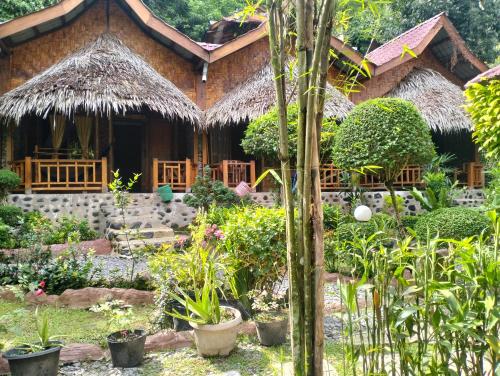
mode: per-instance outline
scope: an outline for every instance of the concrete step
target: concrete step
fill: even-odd
[[[125,241],[118,241],[113,243],[114,249],[118,252],[123,253],[128,251],[130,244],[130,247],[133,251],[142,249],[148,246],[159,247],[164,244],[171,244],[175,243],[176,239],[177,238],[168,236],[168,237],[155,238],[147,239],[140,239],[130,240],[129,242]]]
[[[165,214],[168,209],[165,205],[156,206],[158,205],[143,205],[141,206],[136,206],[125,209],[125,217],[137,216],[146,213],[161,213]],[[103,213],[105,217],[121,217],[122,215],[121,210],[116,208],[112,206],[102,206],[100,209],[102,213]]]
[[[107,238],[116,241],[126,241],[127,234],[130,239],[150,239],[161,238],[174,237],[175,235],[172,228],[164,226],[159,227],[144,228],[121,230],[114,230],[112,229],[107,232]]]

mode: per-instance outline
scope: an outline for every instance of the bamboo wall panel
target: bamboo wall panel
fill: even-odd
[[[258,41],[209,65],[208,78],[206,85],[206,108],[210,107],[216,102],[225,94],[247,79],[261,69],[269,60],[269,43],[267,38],[263,38]]]
[[[99,0],[67,26],[36,38],[13,48],[12,53],[12,73],[8,84],[0,87],[0,94],[20,85],[37,74],[45,70],[65,57],[93,40],[100,34],[106,31],[105,0]],[[129,17],[115,1],[111,0],[109,30],[114,33],[129,47],[144,58],[151,66],[181,89],[191,99],[195,100],[195,72],[192,63],[186,60],[168,48],[159,43],[140,29],[138,25]],[[1,58],[0,72],[5,72],[5,58]]]

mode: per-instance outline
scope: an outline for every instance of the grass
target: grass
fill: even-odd
[[[39,308],[40,312],[47,312],[49,320],[50,335],[57,336],[65,336],[61,339],[67,343],[91,343],[101,345],[105,345],[105,337],[110,331],[107,321],[103,314],[81,309],[60,308],[48,306]],[[9,347],[32,340],[36,339],[36,327],[34,317],[35,307],[29,306],[21,302],[9,302],[0,300],[0,323],[5,327],[6,331],[0,333],[0,342],[4,343],[5,347]],[[150,306],[148,307],[134,307],[134,319],[133,327],[150,328],[149,319],[154,308]]]

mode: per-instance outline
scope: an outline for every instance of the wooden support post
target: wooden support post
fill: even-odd
[[[474,163],[472,162],[466,163],[467,185],[469,189],[475,188],[474,187]]]
[[[101,185],[101,189],[102,193],[106,193],[108,190],[108,177],[107,158],[105,157],[104,156],[101,160],[101,181],[102,179]]]
[[[99,121],[99,117],[100,116],[96,115],[95,120],[95,152],[94,154],[96,159],[100,158],[100,144],[99,140],[100,136]]]
[[[253,187],[255,183],[256,179],[256,175],[255,162],[256,161],[252,160],[250,162],[250,186]]]
[[[113,172],[114,166],[114,160],[113,156],[114,152],[113,143],[113,131],[112,114],[110,114],[108,120],[108,136],[109,150],[108,154],[109,168],[109,173]]]
[[[224,160],[223,159],[222,164],[223,182],[224,186],[229,187],[229,169],[228,160]]]
[[[158,184],[159,186],[158,179],[158,173],[159,173],[158,169],[159,167],[158,158],[153,158],[152,175],[152,191],[155,192],[158,190]]]
[[[25,157],[25,170],[24,168],[25,174],[25,178],[24,176],[25,184],[25,193],[27,194],[31,194],[32,192],[32,158],[30,157]]]
[[[208,133],[205,131],[203,131],[202,136],[202,161],[203,167],[204,167],[209,164],[209,157],[208,138]]]
[[[192,164],[191,159],[187,158],[185,164],[186,162],[186,192],[191,187],[192,181]]]

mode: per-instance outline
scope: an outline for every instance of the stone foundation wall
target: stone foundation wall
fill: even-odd
[[[97,193],[93,194],[9,194],[8,203],[21,207],[25,211],[37,210],[55,221],[63,215],[72,215],[87,219],[94,229],[103,233],[106,228],[107,219],[114,210],[112,193]],[[160,201],[157,193],[138,193],[132,195],[131,209],[132,215],[145,218],[152,217],[161,219],[162,224],[174,228],[184,227],[191,223],[196,214],[196,210],[182,203],[183,193],[176,193],[172,202],[167,204]],[[480,206],[484,199],[482,190],[467,190],[455,199],[456,203],[463,206]],[[384,204],[384,196],[389,194],[383,190],[375,192],[368,192],[364,194],[368,206],[375,212],[380,212]],[[348,195],[344,192],[324,192],[323,197],[325,203],[338,204],[344,207],[348,206]],[[400,191],[396,193],[404,198],[405,214],[414,214],[421,211],[419,203],[415,201],[407,191]],[[275,197],[273,193],[264,192],[252,194],[253,201],[265,206],[273,206],[275,202]]]

